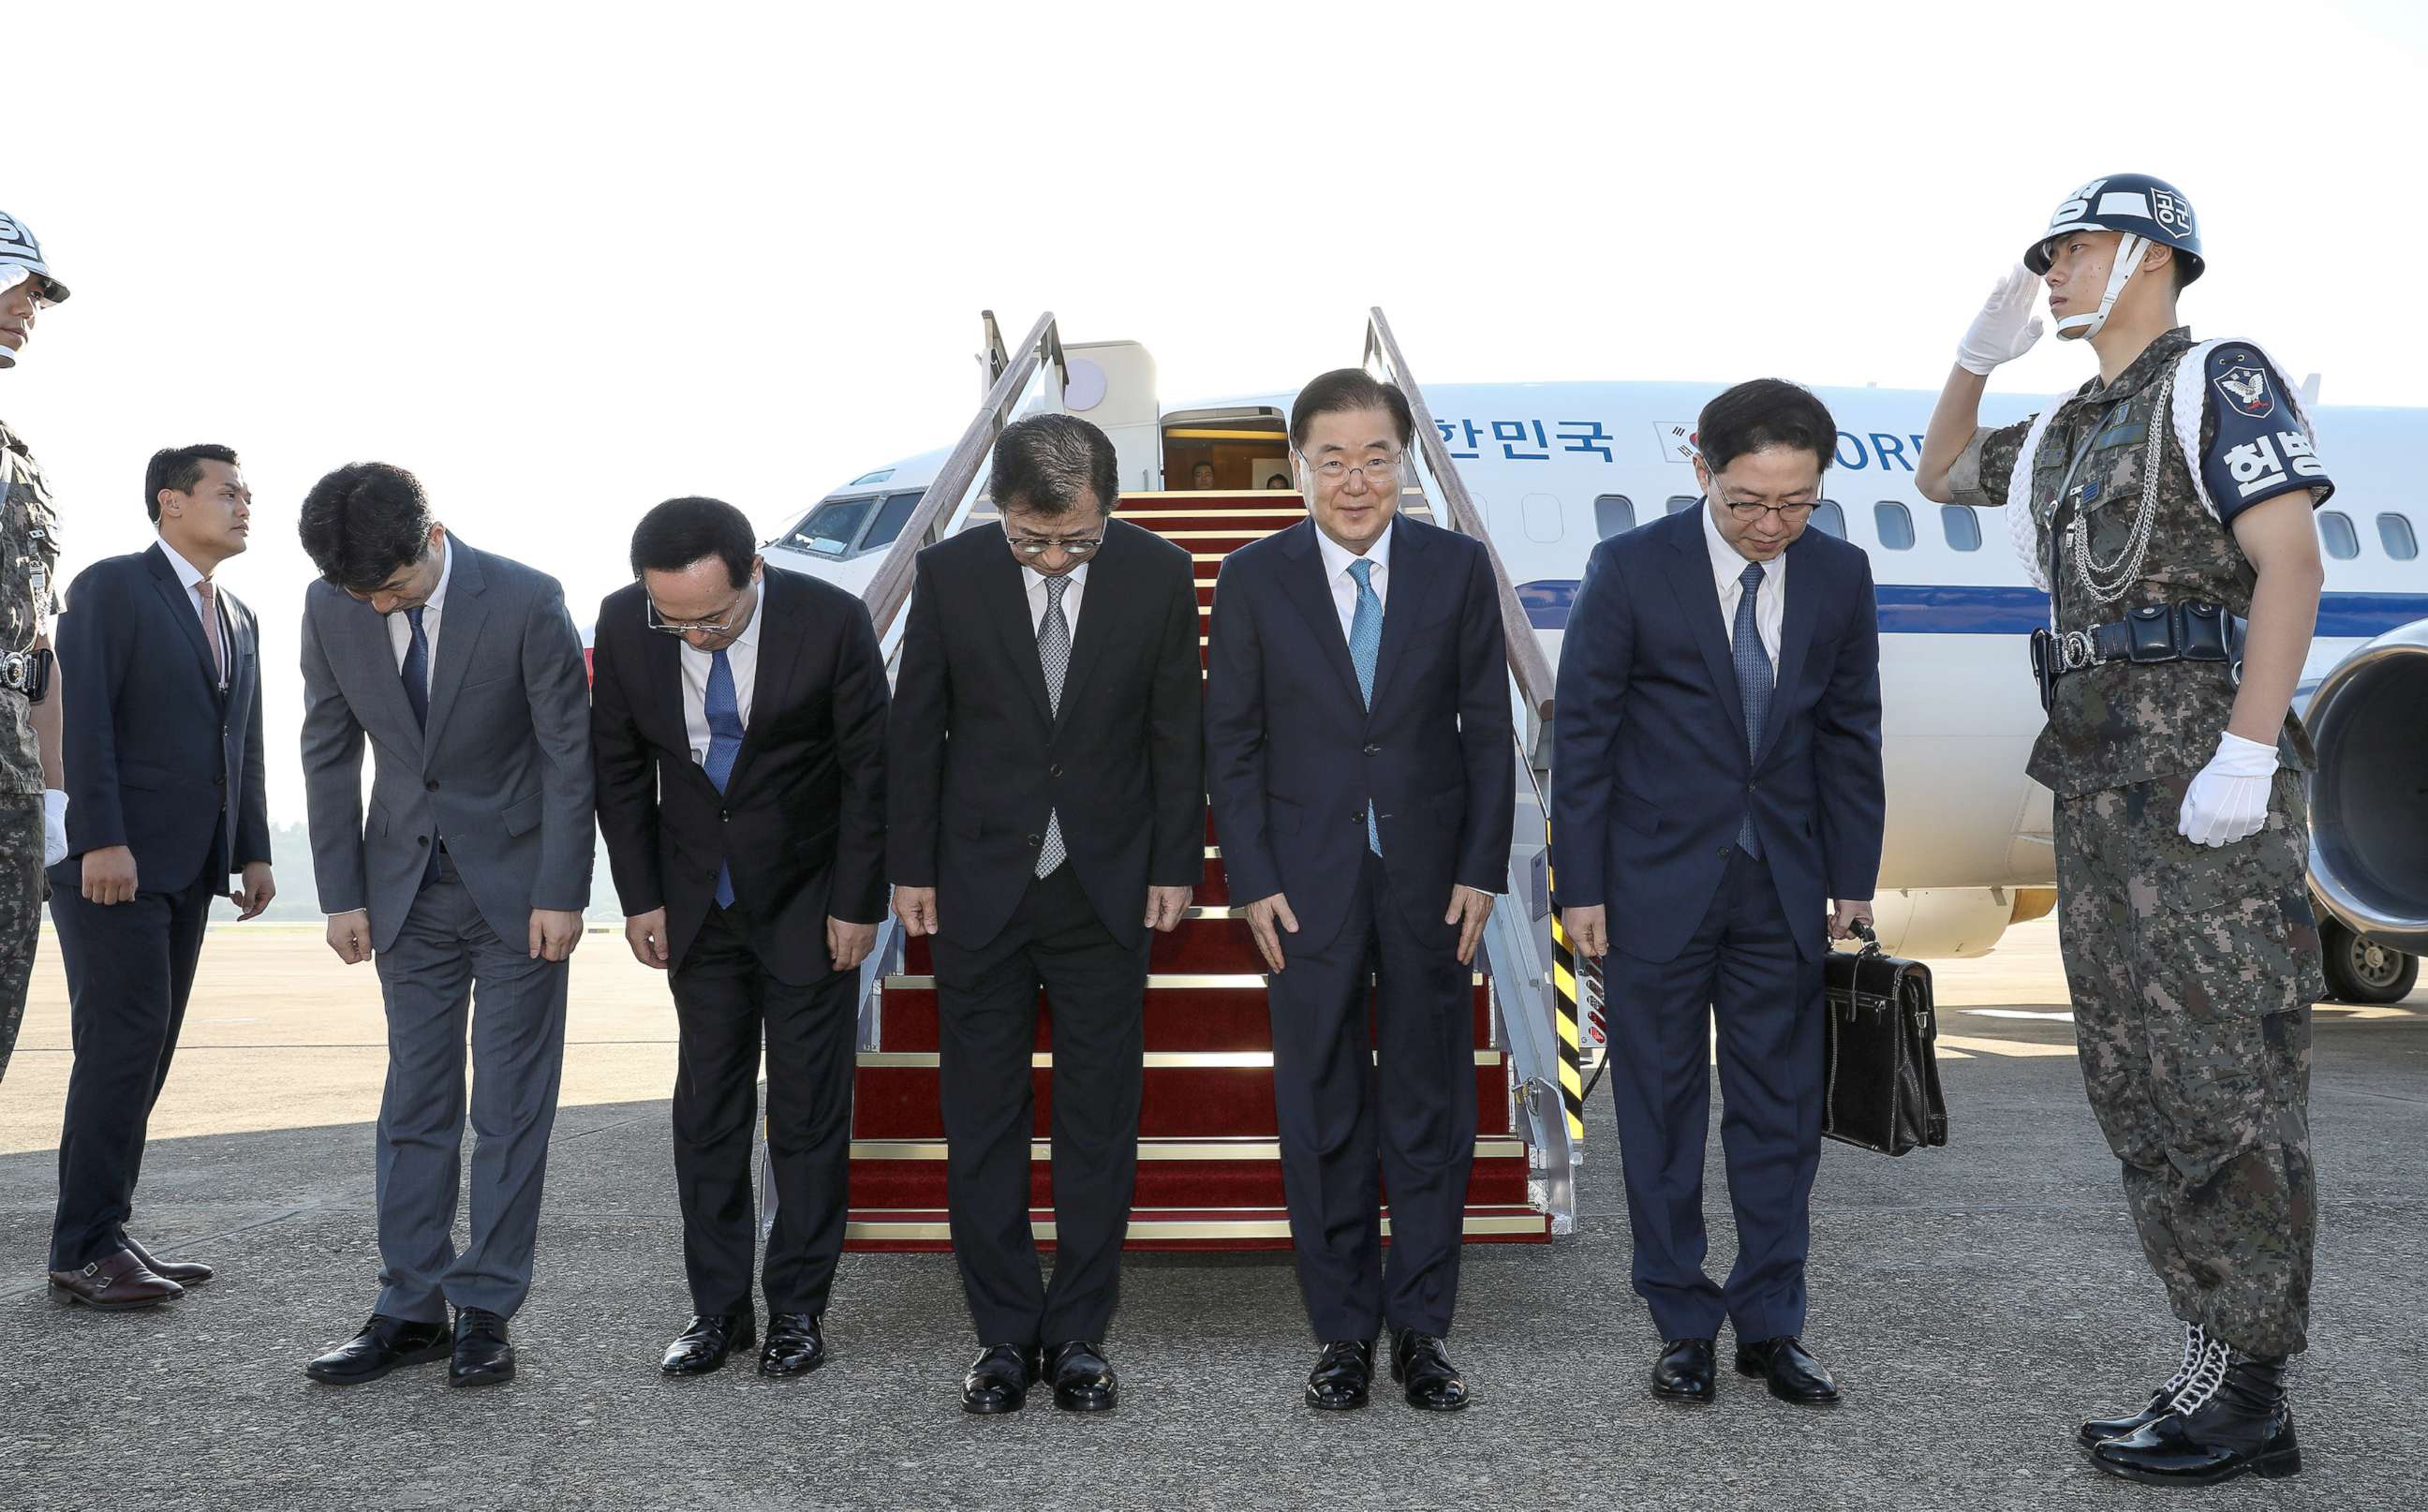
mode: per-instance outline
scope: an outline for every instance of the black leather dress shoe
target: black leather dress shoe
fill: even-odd
[[[661,1363],[662,1374],[678,1377],[704,1374],[721,1369],[735,1349],[749,1349],[756,1343],[754,1316],[747,1314],[694,1315],[686,1328],[667,1349]]]
[[[1715,1397],[1715,1369],[1714,1341],[1710,1339],[1689,1339],[1666,1342],[1650,1372],[1651,1394],[1662,1400],[1706,1404]]]
[[[966,1373],[962,1384],[962,1408],[967,1412],[991,1415],[1017,1411],[1025,1405],[1026,1389],[1042,1377],[1042,1361],[1037,1347],[1000,1344],[987,1346]]]
[[[153,1272],[127,1249],[122,1248],[74,1270],[47,1272],[48,1287],[53,1296],[73,1305],[88,1307],[100,1312],[144,1308],[177,1300],[184,1295],[184,1287]]]
[[[1373,1343],[1366,1339],[1349,1339],[1327,1342],[1307,1380],[1304,1391],[1307,1405],[1321,1410],[1351,1410],[1364,1407],[1368,1404],[1372,1370]]]
[[[1053,1347],[1046,1352],[1047,1365],[1045,1376],[1052,1383],[1056,1407],[1072,1412],[1094,1412],[1109,1410],[1117,1405],[1117,1380],[1100,1347],[1092,1342],[1074,1340]]]
[[[820,1316],[812,1313],[778,1313],[769,1318],[765,1343],[757,1365],[759,1374],[772,1378],[787,1378],[813,1372],[827,1362]]]
[[[123,1246],[155,1274],[182,1287],[190,1288],[209,1281],[215,1274],[214,1268],[206,1263],[189,1261],[164,1261],[155,1257],[131,1236],[122,1236]]]
[[[500,1384],[513,1380],[516,1370],[515,1351],[508,1339],[506,1319],[493,1312],[473,1308],[462,1308],[457,1311],[449,1377],[450,1387],[475,1387]]]
[[[1738,1343],[1735,1365],[1739,1373],[1766,1379],[1768,1392],[1778,1399],[1800,1405],[1834,1405],[1840,1399],[1841,1391],[1826,1367],[1801,1346],[1799,1339],[1788,1337]]]
[[[352,1385],[377,1379],[397,1368],[446,1358],[451,1351],[451,1332],[445,1323],[421,1323],[374,1313],[353,1339],[309,1361],[304,1370],[309,1378],[330,1384]]]
[[[1402,1385],[1406,1402],[1413,1407],[1429,1411],[1457,1411],[1468,1405],[1471,1396],[1463,1377],[1448,1358],[1441,1338],[1410,1330],[1395,1333],[1391,1369],[1394,1380]]]

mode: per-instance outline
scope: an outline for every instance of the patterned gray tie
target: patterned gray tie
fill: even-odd
[[[1063,595],[1071,583],[1067,575],[1045,578],[1047,603],[1038,633],[1038,650],[1048,696],[1049,709],[1058,715],[1070,657],[1071,633],[1062,607]],[[1033,875],[1041,879],[1049,875],[1066,860],[1066,849],[1058,824],[1058,814],[1050,810],[1047,827]]]

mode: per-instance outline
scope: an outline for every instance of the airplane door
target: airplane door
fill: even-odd
[[[1526,538],[1538,543],[1554,542],[1561,538],[1563,528],[1559,501],[1555,496],[1545,493],[1531,493],[1522,498],[1519,510]]]

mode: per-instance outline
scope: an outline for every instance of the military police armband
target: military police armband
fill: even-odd
[[[2312,490],[2313,508],[2332,494],[2334,485],[2316,452],[2314,435],[2297,396],[2287,389],[2275,366],[2258,347],[2245,340],[2206,342],[2188,356],[2198,358],[2198,390],[2209,421],[2207,445],[2200,452],[2200,490],[2215,517],[2229,524],[2244,508],[2297,489]],[[2187,379],[2194,375],[2178,373],[2177,406],[2182,410]]]

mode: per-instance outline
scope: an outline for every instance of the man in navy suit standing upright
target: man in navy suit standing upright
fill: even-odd
[[[1601,542],[1592,553],[1568,621],[1557,682],[1551,841],[1563,921],[1577,948],[1602,962],[1637,1291],[1665,1340],[1650,1384],[1661,1399],[1708,1403],[1714,1394],[1714,1339],[1724,1317],[1735,1331],[1737,1369],[1794,1404],[1834,1403],[1839,1391],[1827,1368],[1803,1349],[1810,1195],[1818,1159],[1823,1093],[1821,960],[1827,941],[1869,919],[1884,827],[1877,615],[1869,561],[1860,549],[1808,528],[1838,434],[1827,408],[1810,391],[1772,379],[1731,387],[1704,407],[1696,436],[1704,504]],[[1724,1286],[1706,1275],[1702,1180],[1711,1093],[1707,1051],[1717,1016],[1722,1138],[1739,1239],[1737,1260]]]
[[[1229,554],[1217,583],[1206,698],[1208,788],[1235,905],[1244,913],[1267,965],[1282,1165],[1300,1282],[1321,1352],[1304,1390],[1309,1405],[1331,1411],[1367,1404],[1378,1326],[1392,1328],[1392,1375],[1418,1409],[1458,1410],[1470,1397],[1442,1341],[1452,1321],[1477,1113],[1470,964],[1495,894],[1505,889],[1516,777],[1505,652],[1491,561],[1482,542],[1396,513],[1414,419],[1403,392],[1352,368],[1317,377],[1294,402],[1289,437],[1311,518]],[[1393,1243],[1386,1270],[1381,1248],[1379,1177],[1386,1179]]]
[[[49,1288],[59,1299],[107,1312],[154,1306],[212,1277],[207,1263],[156,1258],[126,1231],[151,1111],[169,1075],[214,899],[228,896],[250,920],[275,896],[266,813],[257,623],[252,612],[215,582],[216,568],[247,549],[251,497],[233,450],[207,444],[159,451],[148,466],[144,500],[159,538],[144,551],[98,561],[76,578],[59,626],[57,652],[75,691],[65,707],[64,764],[69,786],[68,856],[50,869],[51,907],[69,986],[74,1053],[59,1153],[60,1187],[49,1258]]]

